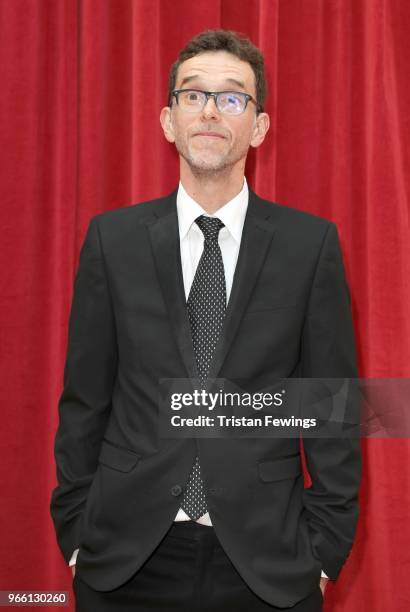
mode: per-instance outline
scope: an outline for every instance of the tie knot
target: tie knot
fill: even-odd
[[[206,241],[217,241],[219,232],[224,225],[221,220],[216,217],[209,217],[202,215],[195,220],[195,221],[203,233],[204,237]]]

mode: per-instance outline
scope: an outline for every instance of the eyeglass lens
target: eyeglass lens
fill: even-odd
[[[246,97],[239,93],[231,92],[222,92],[216,95],[216,105],[219,112],[234,114],[240,113],[244,111],[246,104]],[[181,108],[190,112],[196,112],[200,110],[205,106],[206,100],[206,96],[204,92],[193,90],[189,90],[179,93],[178,103]]]

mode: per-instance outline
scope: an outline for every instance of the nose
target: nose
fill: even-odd
[[[203,117],[207,119],[214,118],[219,118],[220,114],[216,106],[216,104],[215,100],[213,96],[210,96],[207,101],[203,109],[202,108],[202,113]]]

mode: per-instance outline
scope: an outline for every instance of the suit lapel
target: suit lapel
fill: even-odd
[[[274,225],[269,221],[274,207],[265,203],[249,188],[249,202],[243,230],[240,248],[231,291],[223,327],[214,355],[209,374],[210,379],[217,378],[234,338],[241,320],[245,312],[259,273],[263,266],[264,261],[275,230]]]
[[[177,191],[174,191],[165,201],[164,209],[157,212],[156,216],[146,222],[148,226],[158,277],[170,318],[176,341],[189,378],[198,378],[195,356],[192,342],[183,281],[180,254],[179,234],[176,207],[176,197]]]

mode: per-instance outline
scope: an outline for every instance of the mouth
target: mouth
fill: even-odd
[[[224,139],[225,138],[222,134],[215,132],[207,131],[209,132],[199,132],[194,135],[208,138],[220,139]]]

